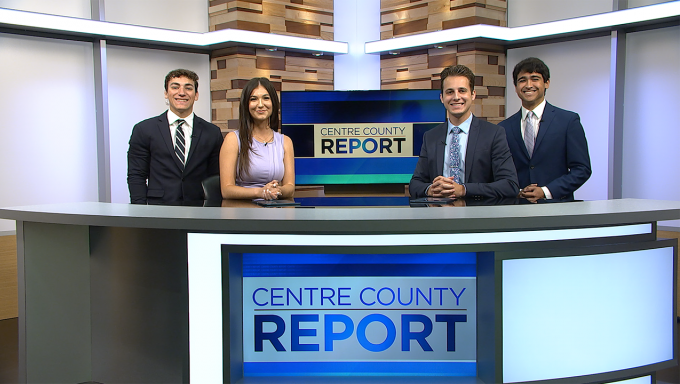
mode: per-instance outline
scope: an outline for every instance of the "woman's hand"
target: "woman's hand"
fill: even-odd
[[[278,180],[273,180],[265,185],[262,189],[262,198],[266,200],[274,200],[279,198],[282,193],[280,184]]]

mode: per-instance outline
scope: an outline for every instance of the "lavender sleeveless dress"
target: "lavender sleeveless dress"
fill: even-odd
[[[241,178],[236,178],[236,185],[249,188],[262,187],[273,180],[282,181],[284,174],[284,165],[283,161],[284,153],[283,140],[284,136],[280,133],[274,131],[274,138],[273,142],[265,144],[253,139],[252,142],[252,152],[250,158],[250,165],[249,172]],[[237,130],[236,135],[238,140],[240,149],[240,140]]]

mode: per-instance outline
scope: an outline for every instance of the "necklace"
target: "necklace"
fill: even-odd
[[[267,145],[268,144],[273,142],[274,140],[274,132],[275,131],[271,130],[271,137],[267,139],[264,139],[258,135],[257,135],[253,133],[253,137],[258,141],[264,143],[265,148]]]

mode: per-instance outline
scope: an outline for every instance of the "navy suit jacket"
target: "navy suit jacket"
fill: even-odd
[[[181,163],[175,154],[166,111],[160,115],[143,121],[135,125],[129,142],[128,161],[128,173],[127,180],[132,204],[178,204],[185,202],[203,200],[202,180],[210,176],[219,174],[219,153],[223,140],[220,128],[194,115],[192,139],[184,171],[181,170]]]
[[[469,132],[465,160],[465,181],[466,195],[471,196],[498,197],[516,197],[519,190],[516,173],[505,136],[505,132],[501,127],[477,118],[473,116]],[[410,193],[412,197],[418,198],[427,196],[426,191],[436,177],[442,175],[444,161],[445,141],[447,137],[447,123],[443,123],[425,133],[419,159],[409,186]]]
[[[532,158],[530,160],[521,132],[521,110],[499,124],[505,128],[509,147],[512,154],[521,188],[534,184],[547,187],[554,199],[573,200],[575,191],[588,180],[592,172],[585,133],[580,121],[579,115],[573,112],[561,109],[546,103],[540,124]]]

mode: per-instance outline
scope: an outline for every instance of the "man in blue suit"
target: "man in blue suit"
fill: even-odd
[[[471,111],[472,103],[476,96],[474,88],[475,76],[467,66],[455,65],[444,69],[441,73],[441,90],[440,99],[447,111],[447,121],[424,133],[420,155],[409,188],[411,197],[419,198],[428,196],[458,198],[466,196],[505,197],[516,197],[518,190],[517,178],[503,128],[474,116]]]
[[[546,102],[545,95],[550,83],[549,69],[541,59],[531,57],[523,60],[516,65],[513,71],[513,80],[517,94],[522,101],[522,107],[517,113],[500,123],[505,129],[508,143],[518,175],[520,190],[519,196],[533,202],[543,199],[573,200],[575,191],[587,181],[592,173],[586,137],[578,114],[558,108]]]
[[[203,200],[202,180],[210,176],[219,174],[219,154],[223,139],[220,128],[196,116],[193,111],[194,102],[198,99],[198,76],[192,70],[178,69],[168,73],[165,79],[165,97],[170,108],[160,115],[143,121],[135,125],[129,142],[128,161],[128,182],[131,204],[184,204]]]

